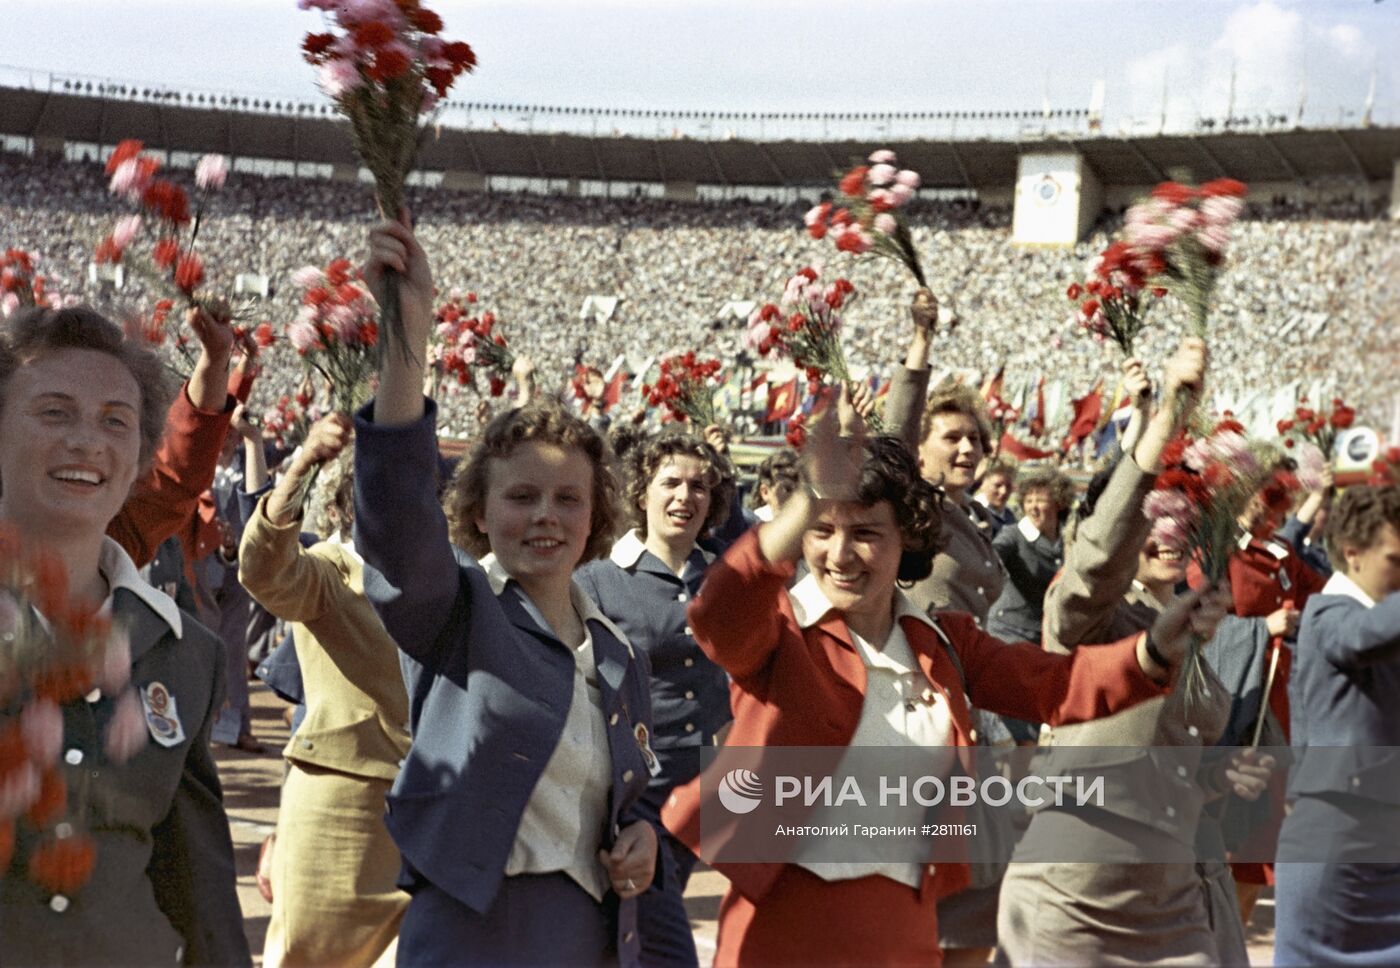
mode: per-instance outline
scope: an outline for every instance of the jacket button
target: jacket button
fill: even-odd
[[[936,873],[936,865],[930,864],[927,868],[928,874],[932,875]]]
[[[687,690],[684,695],[684,698],[688,700],[692,700],[695,698],[695,694],[693,691]]]
[[[617,713],[613,713],[609,720],[609,726],[616,726],[619,720],[619,716]]]
[[[83,752],[80,749],[72,748],[66,751],[64,758],[65,762],[69,765],[76,766],[82,763],[84,758]]]
[[[1179,776],[1184,778],[1188,776],[1188,769],[1184,766],[1177,766],[1177,772]]]
[[[976,728],[972,728],[969,732],[969,737],[970,741],[974,743],[978,742],[978,732]]]
[[[624,771],[621,778],[622,778],[623,783],[627,783],[631,781],[634,777],[634,773],[631,769]]]
[[[1353,788],[1359,787],[1361,785],[1361,781],[1360,777],[1353,777],[1351,780],[1351,784]]]
[[[1194,725],[1189,725],[1187,731],[1189,735],[1194,738],[1199,736],[1199,729]]]
[[[684,660],[683,665],[687,668],[693,667],[695,663],[693,657],[689,657]]]
[[[623,943],[631,943],[635,937],[635,932],[629,931],[623,937]]]
[[[1166,814],[1169,818],[1174,816],[1175,818],[1176,812],[1175,808],[1171,806],[1167,806],[1165,809]]]
[[[686,733],[690,733],[695,731],[695,727],[693,723],[686,723],[684,727]]]
[[[693,633],[691,627],[687,626],[684,629],[684,634],[687,636],[693,636]]]
[[[684,591],[678,594],[676,600],[679,602],[685,602],[689,599],[687,595]]]
[[[61,894],[56,894],[50,899],[49,906],[52,911],[59,914],[63,913],[68,909],[70,902],[68,898]]]

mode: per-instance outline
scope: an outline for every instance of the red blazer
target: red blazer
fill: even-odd
[[[153,559],[161,543],[189,523],[198,505],[200,497],[212,484],[218,459],[229,425],[235,399],[227,399],[224,408],[218,412],[198,410],[190,400],[187,385],[181,387],[167,414],[165,432],[148,474],[136,482],[126,502],[107,528],[107,534],[119,543],[139,568]],[[234,398],[240,391],[246,396],[251,381],[236,371],[230,377],[229,395]],[[216,530],[213,545],[219,544]]]
[[[800,628],[785,586],[795,566],[767,562],[758,546],[757,529],[751,529],[708,569],[703,587],[688,612],[693,635],[704,652],[731,675],[734,721],[725,743],[732,747],[847,746],[854,734],[863,706],[867,673],[843,619],[834,610],[806,629]],[[973,704],[990,712],[1057,725],[1099,718],[1160,694],[1165,690],[1142,673],[1135,654],[1139,633],[1111,645],[1082,647],[1070,655],[1051,654],[1030,643],[1007,644],[982,632],[969,614],[940,612],[935,619],[957,652]],[[971,747],[977,740],[958,673],[934,628],[917,617],[904,617],[900,623],[925,676],[949,705],[957,747]],[[663,821],[678,839],[700,854],[700,778],[673,792],[662,814]],[[781,863],[717,864],[741,894],[755,902],[765,894],[782,869]],[[942,897],[968,885],[966,864],[941,864],[922,886]]]

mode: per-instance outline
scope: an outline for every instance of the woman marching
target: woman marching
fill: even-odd
[[[647,661],[572,579],[578,563],[606,554],[614,534],[616,486],[606,446],[595,430],[554,406],[531,406],[495,417],[448,487],[445,516],[437,501],[436,406],[421,395],[434,290],[428,260],[405,218],[372,229],[366,277],[380,296],[390,277],[398,285],[405,343],[384,346],[378,396],[356,416],[356,546],[366,563],[365,591],[403,653],[413,742],[389,796],[388,828],[404,859],[401,883],[412,897],[400,930],[398,958],[402,965],[637,963],[636,901],[657,872],[657,832],[639,806],[654,762]]]
[[[730,721],[729,684],[725,673],[704,654],[691,635],[686,610],[699,589],[713,557],[697,545],[697,539],[725,520],[735,491],[733,468],[710,444],[682,431],[669,431],[637,444],[628,452],[625,503],[637,525],[615,543],[607,560],[590,563],[579,572],[580,583],[602,610],[650,660],[654,729],[652,744],[660,767],[642,800],[648,817],[660,823],[659,811],[674,788],[699,774],[701,749],[714,744],[716,733]],[[663,862],[672,864],[674,874],[639,898],[639,923],[645,964],[674,966],[699,963],[682,897],[696,858],[687,848],[666,835]]]
[[[96,603],[130,634],[130,680],[141,700],[134,743],[117,755],[110,733],[119,726],[122,697],[98,690],[62,706],[63,771],[71,789],[88,791],[71,806],[96,845],[96,860],[89,883],[73,893],[53,892],[25,878],[36,845],[30,831],[22,829],[12,862],[0,881],[0,964],[250,964],[235,883],[233,851],[216,768],[209,749],[210,726],[224,696],[224,645],[163,593],[142,580],[127,553],[105,533],[159,442],[169,396],[158,356],[124,339],[120,327],[87,307],[30,310],[10,319],[0,349],[0,523],[15,530],[22,541],[57,553],[76,597]]]
[[[1079,721],[1155,697],[1186,647],[1188,627],[1208,635],[1224,610],[1223,596],[1184,596],[1148,632],[1071,656],[1054,656],[1028,644],[1007,644],[987,636],[966,613],[928,614],[911,603],[897,586],[926,577],[940,542],[937,488],[921,479],[915,461],[896,439],[881,437],[866,443],[859,420],[842,395],[841,422],[850,435],[838,437],[832,414],[819,421],[809,438],[804,486],[772,521],[748,532],[711,569],[689,616],[698,643],[733,678],[735,722],[727,743],[736,747],[822,746],[951,749],[975,744],[970,702],[999,714],[1052,723]],[[825,964],[940,965],[936,901],[967,883],[966,864],[939,864],[936,870],[917,860],[844,864],[835,869],[798,858],[786,863],[720,864],[733,885],[721,905],[717,965]],[[663,814],[669,828],[694,849],[702,850],[698,780],[676,792]],[[785,587],[800,554],[812,574],[790,590]]]

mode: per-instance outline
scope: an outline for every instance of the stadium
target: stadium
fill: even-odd
[[[438,288],[470,290],[495,312],[516,348],[537,359],[541,375],[559,384],[580,364],[635,373],[662,354],[690,349],[736,363],[737,387],[749,387],[771,364],[742,353],[738,340],[751,308],[778,296],[788,275],[808,263],[850,276],[861,297],[848,316],[847,352],[857,370],[880,378],[900,351],[912,288],[889,264],[853,263],[801,233],[801,213],[832,190],[835,174],[877,148],[889,147],[924,179],[910,221],[946,318],[959,322],[935,347],[935,367],[980,382],[1004,366],[1007,400],[1024,412],[1042,376],[1050,427],[1101,377],[1116,378],[1112,353],[1075,333],[1064,291],[1118,225],[1124,208],[1160,180],[1234,177],[1251,184],[1249,211],[1238,230],[1212,324],[1215,403],[1268,427],[1300,397],[1343,393],[1383,435],[1395,421],[1397,214],[1400,210],[1400,130],[1382,127],[1292,128],[1281,117],[1214,120],[1185,135],[1104,136],[1089,111],[826,115],[630,112],[452,102],[425,137],[411,191],[415,218],[441,257]],[[210,151],[231,156],[236,178],[216,200],[205,230],[214,282],[263,294],[255,312],[277,324],[296,312],[288,275],[298,267],[356,253],[370,204],[346,125],[314,103],[265,100],[54,75],[0,91],[0,133],[11,150],[0,157],[0,209],[15,236],[62,243],[41,246],[46,271],[91,296],[90,254],[112,209],[98,165],[119,139],[137,138],[179,170]],[[735,133],[865,130],[867,138],[751,139]],[[1174,341],[1177,325],[1153,326],[1141,353],[1152,359]],[[462,397],[446,427],[454,435],[471,431],[471,408]],[[766,404],[741,390],[728,407],[750,417]],[[1049,177],[1055,184],[1053,213],[1033,194]],[[621,133],[628,124],[667,133],[654,138]],[[133,281],[116,300],[140,301],[140,284]],[[944,132],[942,137],[898,137],[900,131]],[[287,358],[283,385],[294,382],[295,363]],[[895,133],[889,140],[870,140],[871,130]]]

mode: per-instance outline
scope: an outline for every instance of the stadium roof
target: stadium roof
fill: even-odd
[[[532,178],[575,178],[625,182],[690,182],[721,185],[820,186],[830,184],[832,173],[881,146],[896,149],[902,164],[919,171],[928,189],[1007,189],[1015,183],[1019,156],[1029,150],[1073,150],[1083,155],[1105,186],[1143,186],[1166,178],[1171,170],[1185,166],[1199,179],[1228,175],[1250,182],[1284,182],[1333,178],[1389,181],[1400,152],[1400,128],[1348,128],[1245,131],[1129,137],[1089,136],[1021,140],[803,141],[708,140],[514,133],[443,127],[431,133],[419,159],[419,168]],[[54,137],[108,146],[123,138],[139,138],[150,148],[337,165],[357,165],[345,122],[295,111],[282,113],[200,107],[0,86],[0,134],[30,138]]]

